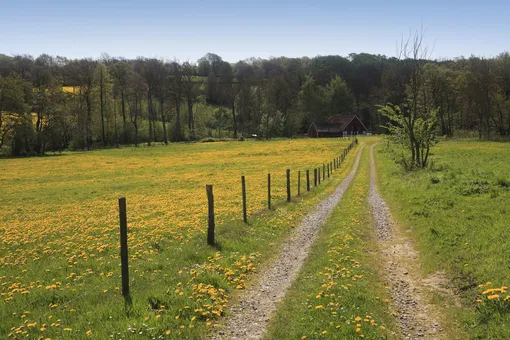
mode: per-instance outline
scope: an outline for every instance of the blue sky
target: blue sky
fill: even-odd
[[[435,1],[375,1],[371,0],[329,1],[272,1],[268,0],[248,1],[153,1],[112,1],[0,0],[0,53],[37,55],[44,53],[69,57],[99,57],[103,51],[113,56],[132,58],[140,56],[194,61],[208,52],[216,53],[225,60],[233,62],[250,57],[290,56],[294,57],[336,54],[343,55],[364,52],[394,56],[396,52],[396,42],[423,24],[427,44],[434,47],[433,58],[448,58],[475,55],[489,57],[510,50],[510,1]]]

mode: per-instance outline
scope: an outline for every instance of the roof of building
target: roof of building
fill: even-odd
[[[340,132],[344,131],[354,118],[358,119],[365,129],[368,131],[357,115],[334,115],[329,117],[327,122],[322,122],[316,121],[312,122],[317,132]]]
[[[317,132],[325,132],[340,133],[343,131],[338,124],[327,122],[321,122],[315,121],[311,123],[314,127]]]
[[[337,124],[344,130],[345,127],[351,122],[354,117],[357,117],[354,115],[333,115],[328,118],[328,122],[330,123]]]

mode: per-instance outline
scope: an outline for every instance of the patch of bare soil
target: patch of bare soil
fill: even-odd
[[[284,244],[280,254],[263,272],[256,284],[247,288],[237,305],[232,308],[230,316],[223,327],[215,334],[210,337],[214,339],[259,339],[263,336],[272,313],[276,310],[277,302],[281,300],[295,279],[308,254],[308,251],[320,229],[349,186],[358,168],[362,147],[359,151],[350,173],[331,195],[321,202],[312,213],[304,217],[301,223],[291,234]]]
[[[376,179],[376,172],[372,146],[370,150],[371,158],[371,180],[369,198],[369,202],[371,206],[378,238],[380,256],[385,264],[387,280],[390,285],[393,306],[404,339],[440,339],[447,338],[439,324],[440,314],[436,306],[430,303],[430,295],[432,291],[444,294],[453,294],[447,289],[448,283],[444,275],[434,275],[423,281],[420,274],[420,263],[418,254],[414,249],[410,240],[406,235],[399,231],[391,217],[389,209],[377,190]]]

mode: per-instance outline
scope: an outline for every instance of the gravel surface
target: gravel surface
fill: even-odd
[[[370,150],[371,162],[371,181],[369,195],[369,202],[371,206],[379,243],[379,252],[384,263],[388,282],[391,287],[392,301],[401,331],[403,339],[440,339],[445,337],[437,321],[439,315],[433,306],[428,302],[429,296],[420,275],[418,254],[414,249],[409,239],[396,228],[386,204],[377,191],[376,172],[372,146]]]
[[[334,193],[318,204],[315,210],[303,218],[300,225],[294,230],[284,244],[280,254],[264,271],[259,281],[255,284],[247,288],[238,304],[232,307],[231,314],[224,327],[211,337],[211,339],[259,339],[263,336],[270,318],[276,307],[277,302],[282,298],[295,279],[308,254],[308,250],[325,221],[342,197],[354,177],[359,164],[362,148],[361,146],[350,173],[336,189]]]

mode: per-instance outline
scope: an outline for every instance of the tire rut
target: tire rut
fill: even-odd
[[[369,196],[369,201],[374,219],[379,248],[379,253],[385,265],[386,279],[390,285],[393,307],[396,311],[396,315],[403,339],[441,339],[446,337],[438,323],[439,315],[434,305],[428,303],[427,289],[425,288],[419,273],[419,258],[410,241],[406,236],[401,234],[396,227],[386,203],[377,191],[375,162],[373,152],[374,144],[370,149],[370,156],[371,176]]]
[[[299,271],[307,257],[309,249],[319,231],[328,217],[345,193],[356,173],[364,146],[360,147],[350,173],[342,182],[331,195],[318,204],[314,211],[304,217],[299,226],[293,231],[285,242],[278,257],[267,266],[259,281],[245,291],[238,304],[231,309],[231,314],[228,318],[224,327],[209,338],[214,339],[261,339],[265,332],[271,316],[276,309],[277,305],[298,275]]]

